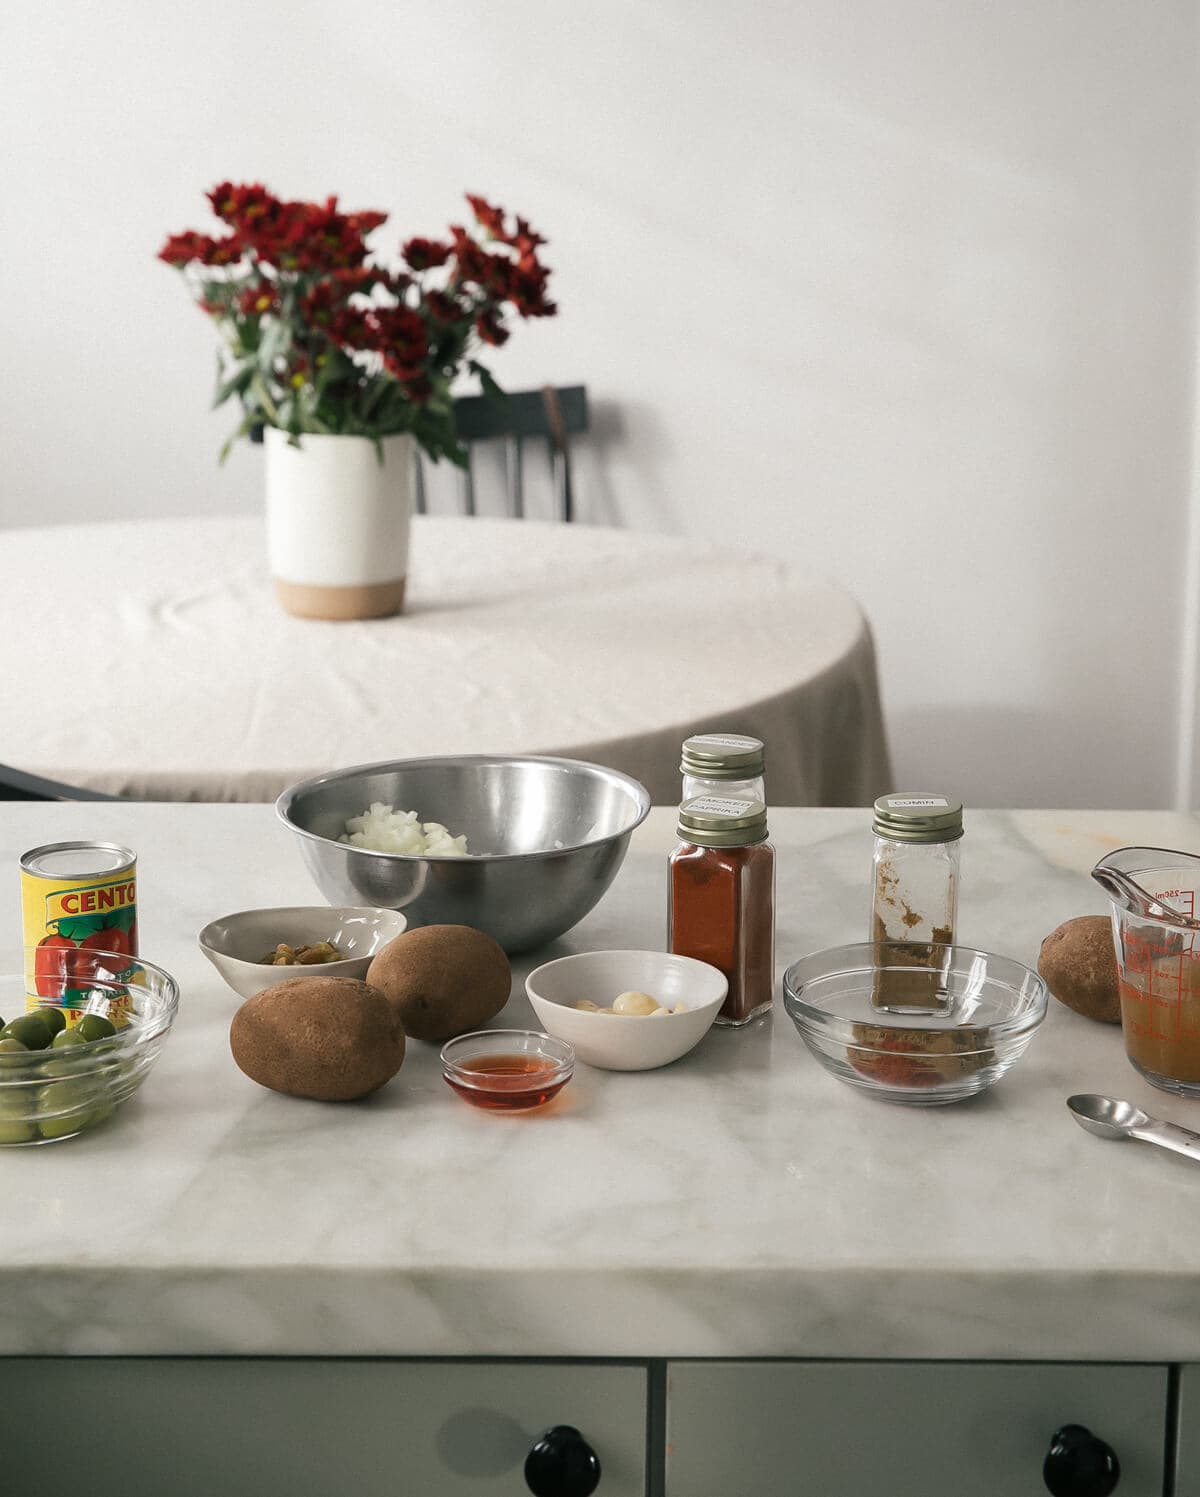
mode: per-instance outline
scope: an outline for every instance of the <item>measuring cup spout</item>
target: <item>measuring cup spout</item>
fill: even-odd
[[[1132,912],[1155,918],[1162,913],[1162,906],[1150,899],[1136,883],[1120,870],[1108,866],[1102,861],[1093,868],[1091,876],[1105,891],[1116,904]]]
[[[1091,876],[1103,888],[1115,905],[1145,919],[1189,926],[1196,924],[1194,919],[1164,902],[1165,895],[1152,895],[1138,881],[1134,875],[1144,876],[1168,869],[1181,872],[1192,867],[1200,875],[1200,858],[1188,853],[1163,849],[1134,847],[1118,849],[1100,860],[1091,871]]]

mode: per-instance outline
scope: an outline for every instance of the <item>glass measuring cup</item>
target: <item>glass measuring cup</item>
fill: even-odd
[[[1200,856],[1165,849],[1130,847],[1111,852],[1093,867],[1092,876],[1110,896],[1125,1046],[1131,1063],[1153,1086],[1182,1096],[1200,1096]]]

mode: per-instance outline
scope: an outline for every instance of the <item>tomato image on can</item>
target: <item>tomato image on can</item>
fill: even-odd
[[[87,1005],[89,979],[115,978],[137,953],[136,857],[129,849],[110,843],[81,841],[51,844],[31,850],[20,859],[24,940],[27,952],[26,977],[26,1008],[50,1005],[63,1008],[69,1025],[74,1023]]]

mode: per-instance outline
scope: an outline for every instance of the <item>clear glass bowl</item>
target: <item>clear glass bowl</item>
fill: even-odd
[[[533,1030],[496,1029],[471,1032],[448,1041],[440,1052],[444,1079],[455,1093],[474,1106],[491,1111],[518,1111],[538,1107],[555,1098],[572,1077],[575,1063],[575,1052],[570,1043]]]
[[[36,1145],[71,1138],[107,1119],[141,1084],[162,1047],[179,1006],[176,981],[161,968],[125,954],[73,949],[65,957],[60,949],[54,953],[55,971],[49,971],[45,960],[39,965],[42,1005],[66,1009],[71,1027],[81,1013],[101,1014],[119,1024],[116,1036],[76,1045],[0,1054],[0,1146]],[[7,1022],[28,1011],[24,974],[0,975],[0,1013]]]
[[[1047,1011],[1047,988],[1038,975],[1014,960],[965,947],[927,946],[900,953],[894,945],[865,943],[822,950],[791,964],[784,976],[784,1005],[802,1039],[823,1067],[840,1080],[887,1101],[911,1105],[941,1105],[966,1098],[990,1087],[1020,1058]]]

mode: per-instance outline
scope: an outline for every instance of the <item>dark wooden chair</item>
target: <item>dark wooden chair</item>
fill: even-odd
[[[67,784],[27,773],[7,765],[0,764],[0,801],[112,801],[120,798],[114,796]]]
[[[459,436],[470,452],[480,442],[503,442],[507,512],[514,518],[524,518],[524,443],[534,441],[548,443],[558,516],[569,523],[574,517],[570,446],[571,438],[589,429],[586,386],[556,388],[547,386],[539,390],[512,392],[502,401],[483,396],[464,397],[455,401],[455,419]],[[460,472],[459,485],[463,512],[476,515],[475,477],[469,456],[467,467]],[[416,512],[427,513],[423,460],[417,464]]]

